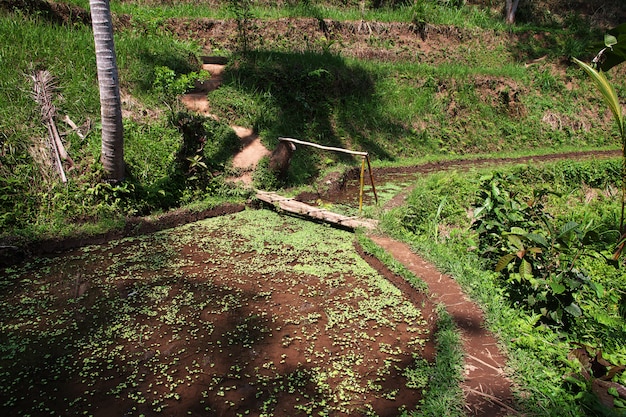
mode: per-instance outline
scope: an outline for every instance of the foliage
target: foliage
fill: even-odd
[[[563,378],[580,372],[580,365],[567,358],[575,340],[602,349],[604,357],[613,364],[626,364],[626,286],[623,269],[616,268],[606,261],[616,232],[619,208],[611,193],[620,180],[620,160],[596,161],[564,161],[559,163],[524,165],[466,173],[450,173],[447,183],[436,174],[418,180],[413,193],[406,199],[409,206],[387,215],[384,224],[388,231],[410,242],[423,255],[453,276],[473,298],[481,303],[494,330],[501,334],[508,347],[510,366],[515,370],[516,382],[531,389],[522,389],[522,400],[527,411],[541,415],[594,416],[616,415],[617,410],[599,406],[590,384],[569,382]],[[489,222],[494,235],[491,240],[486,232],[479,241],[479,228],[488,229],[472,218],[474,227],[468,230],[468,220],[454,215],[440,217],[439,222],[448,224],[451,236],[434,239],[427,220],[417,227],[402,222],[407,212],[436,214],[441,197],[431,202],[429,194],[437,195],[448,195],[445,205],[458,206],[460,211],[486,206],[480,216],[489,212],[486,200],[492,200]],[[542,291],[547,291],[546,300],[552,298],[554,312],[561,308],[561,319],[570,324],[560,325],[526,304],[534,290],[528,279],[521,279],[524,287],[514,278],[519,272],[523,258],[535,268],[541,261],[552,261],[553,275],[543,278],[546,267],[532,270],[534,281],[544,280]],[[509,254],[510,261],[503,270],[510,282],[494,270],[497,262]],[[447,185],[460,182],[459,177],[464,181],[464,193],[453,195]],[[613,376],[613,381],[625,385],[626,377],[622,374]],[[565,308],[573,302],[578,307],[572,316]],[[540,248],[541,252],[533,256],[531,248]],[[520,288],[526,291],[525,299],[520,293]],[[561,271],[561,282],[555,279]],[[573,298],[564,298],[568,291]],[[486,252],[478,247],[493,249]],[[546,192],[549,188],[560,192]]]
[[[177,75],[175,71],[166,66],[159,66],[154,69],[153,93],[160,97],[164,104],[166,104],[172,113],[179,110],[179,96],[192,89],[197,81],[204,81],[210,77],[209,73],[205,71]]]
[[[267,157],[263,157],[259,162],[255,171],[253,175],[253,183],[255,188],[265,190],[275,190],[279,188],[281,184],[281,181],[278,176],[276,172],[272,171],[269,166],[270,159]]]
[[[234,13],[237,26],[237,30],[238,34],[237,38],[238,42],[238,48],[240,53],[245,54],[249,51],[250,38],[253,29],[251,25],[251,20],[253,16],[251,7],[254,3],[250,0],[228,0],[229,9]]]
[[[592,226],[592,221],[585,225],[570,221],[559,227],[545,211],[544,202],[547,190],[534,189],[531,197],[524,199],[511,190],[512,179],[499,174],[483,177],[474,215],[477,219],[473,226],[478,233],[480,249],[485,256],[495,262],[495,271],[502,273],[507,284],[510,298],[544,317],[544,321],[569,327],[573,318],[582,316],[582,310],[574,298],[584,285],[598,292],[602,292],[602,287],[591,280],[587,274],[579,269],[577,262],[580,257],[598,255],[592,245],[600,240],[597,232]]]
[[[615,365],[603,357],[602,350],[583,344],[577,344],[578,346],[569,353],[568,359],[580,363],[580,371],[566,377],[566,381],[581,389],[578,398],[584,401],[591,408],[597,410],[599,414],[626,415],[626,387],[622,384],[612,381],[626,369],[626,365]],[[589,394],[590,391],[599,394],[597,397]]]
[[[461,399],[462,395],[460,385],[462,378],[461,374],[463,353],[461,347],[461,342],[458,330],[455,326],[452,318],[443,308],[439,308],[438,313],[438,328],[436,336],[437,352],[435,364],[428,366],[422,362],[417,361],[415,368],[405,370],[407,377],[424,375],[426,379],[424,393],[424,398],[421,405],[417,411],[402,413],[402,417],[437,417],[441,416],[450,417],[464,416]]]
[[[447,173],[440,173],[432,176],[428,184],[418,186],[407,199],[407,205],[402,218],[402,226],[414,233],[426,234],[437,241],[440,237],[440,230],[451,224],[458,225],[468,221],[464,207],[453,203],[453,201],[461,201],[472,198],[470,181],[466,178],[456,175],[451,175]]]
[[[625,220],[626,200],[626,122],[624,119],[622,108],[615,90],[602,71],[595,68],[573,57],[574,62],[580,66],[592,79],[602,95],[612,114],[617,125],[621,141],[622,151],[622,191],[621,202],[622,206],[619,231],[622,235],[620,241],[613,258],[618,258],[623,250],[626,239],[626,232],[624,224]],[[626,24],[615,29],[612,33],[605,35],[605,48],[594,58],[593,63],[610,68],[611,66],[616,65],[626,59],[626,50],[624,46],[626,42]],[[610,50],[608,58],[605,54],[606,49]]]
[[[597,67],[603,71],[607,71],[617,65],[618,65],[626,60],[626,23],[608,31],[605,35],[604,40],[604,47],[593,60],[593,62]]]

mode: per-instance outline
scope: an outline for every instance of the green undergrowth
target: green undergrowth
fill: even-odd
[[[540,165],[521,165],[508,168],[434,174],[418,181],[405,206],[385,215],[383,221],[386,230],[409,243],[456,279],[470,296],[481,304],[486,313],[490,329],[498,334],[508,354],[512,377],[516,381],[518,400],[524,410],[534,414],[556,416],[621,415],[624,406],[616,396],[613,409],[604,408],[591,393],[592,379],[584,379],[583,363],[576,359],[575,351],[581,344],[594,353],[597,349],[611,365],[626,364],[626,319],[623,300],[626,293],[622,258],[617,266],[609,261],[619,238],[619,229],[621,161],[614,160],[583,162],[566,161]],[[497,258],[521,242],[529,245],[510,257]],[[625,375],[618,373],[613,376],[615,382],[625,384]],[[503,269],[505,260],[514,261],[515,268]],[[492,211],[484,210],[492,210],[499,220],[490,220]],[[483,232],[488,223],[491,231],[488,235]],[[519,267],[526,260],[532,267]],[[541,236],[553,244],[546,246]],[[531,248],[530,241],[536,242],[536,248]]]
[[[357,231],[357,240],[365,252],[377,258],[394,273],[400,276],[409,283],[417,290],[421,292],[427,292],[427,285],[420,279],[413,274],[401,263],[393,258],[393,257],[361,232]]]
[[[124,118],[126,181],[121,185],[101,183],[99,105],[91,27],[78,23],[66,26],[48,22],[44,17],[1,11],[0,16],[1,41],[14,46],[2,49],[3,70],[0,79],[0,222],[5,235],[18,235],[26,239],[70,235],[79,231],[102,231],[122,225],[126,216],[153,214],[188,204],[213,205],[226,201],[246,199],[248,193],[226,184],[229,161],[241,145],[229,125],[182,112],[175,98],[166,103],[164,90],[184,74],[192,74],[199,69],[196,46],[153,31],[122,31],[115,38],[124,107],[132,116]],[[69,182],[63,186],[48,161],[45,126],[40,121],[40,111],[31,96],[33,87],[29,76],[40,70],[48,70],[54,78],[52,93],[57,125],[64,137],[66,147],[75,164],[72,168],[65,166]],[[84,138],[67,128],[62,119],[66,114],[81,128]],[[167,85],[158,82],[165,68],[174,75]]]
[[[120,19],[115,38],[125,114],[127,182],[117,188],[101,184],[99,106],[91,27],[80,22],[57,24],[48,12],[16,4],[0,11],[0,32],[4,46],[0,58],[4,69],[0,77],[0,225],[5,233],[34,237],[49,234],[71,234],[71,228],[86,223],[119,223],[126,216],[149,214],[203,201],[245,197],[247,192],[233,189],[223,180],[230,175],[229,156],[237,150],[236,137],[228,132],[228,126],[235,124],[254,128],[271,150],[281,135],[327,145],[368,151],[377,164],[403,164],[416,158],[449,157],[542,150],[557,151],[575,146],[583,148],[615,147],[614,137],[602,131],[607,123],[593,116],[601,104],[588,82],[578,70],[559,66],[562,59],[585,50],[583,39],[589,39],[589,25],[572,17],[559,31],[549,24],[544,35],[524,23],[512,30],[517,34],[529,30],[527,50],[524,42],[506,43],[508,30],[490,10],[458,2],[425,1],[414,4],[384,1],[363,5],[352,2],[341,7],[325,2],[293,2],[282,8],[259,2],[249,11],[251,16],[270,20],[285,16],[309,16],[334,19],[455,25],[468,33],[467,42],[451,42],[442,49],[393,62],[370,59],[358,60],[338,53],[333,39],[311,39],[308,45],[293,45],[287,40],[245,51],[224,49],[217,52],[230,58],[221,88],[209,94],[210,109],[221,118],[219,123],[182,113],[177,100],[164,98],[163,74],[171,74],[170,87],[182,79],[191,80],[200,69],[200,55],[207,53],[191,35],[182,39],[165,30],[162,23],[171,17],[220,17],[238,19],[246,2],[217,2],[204,6],[187,2],[146,6],[140,2],[112,3],[113,13]],[[63,186],[46,161],[45,127],[39,121],[39,110],[31,97],[30,73],[44,68],[54,75],[57,88],[53,97],[59,120],[66,114],[88,134],[84,140],[70,130],[63,138],[76,167],[68,171],[69,185]],[[285,181],[277,181],[263,170],[256,176],[257,186],[273,188],[310,185],[319,173],[335,166],[358,165],[357,159],[300,147],[292,159],[292,166]],[[394,46],[372,37],[371,42],[383,51]],[[67,1],[88,11],[88,1]],[[524,65],[530,59],[548,56],[538,64]]]
[[[384,1],[343,1],[340,6],[335,2],[324,0],[318,1],[301,0],[286,2],[279,7],[270,1],[256,1],[250,3],[249,12],[254,19],[276,19],[294,17],[358,21],[403,22],[425,23],[505,31],[521,29],[526,30],[535,28],[543,31],[547,29],[556,32],[572,26],[581,30],[585,28],[585,17],[573,10],[569,4],[563,1],[554,1],[549,4],[521,4],[517,16],[517,26],[512,29],[504,24],[500,10],[493,7],[482,7],[472,4],[481,2],[452,0]],[[115,2],[111,6],[114,13],[135,15],[143,21],[172,18],[199,18],[226,19],[235,17],[234,5],[246,3],[238,0],[222,0],[199,4],[186,1],[173,3],[163,2],[146,8],[144,3],[140,1]],[[65,0],[82,8],[88,8],[88,0]]]

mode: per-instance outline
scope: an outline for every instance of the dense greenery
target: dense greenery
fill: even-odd
[[[133,2],[113,3],[113,14],[132,13],[132,19],[116,25],[116,44],[125,112],[126,150],[130,179],[119,191],[100,185],[98,99],[91,28],[80,19],[63,23],[51,12],[17,0],[11,9],[0,11],[0,29],[3,46],[0,104],[0,225],[6,233],[23,235],[58,234],[77,222],[101,221],[130,214],[144,214],[204,199],[209,194],[237,194],[222,182],[229,168],[228,152],[237,146],[226,126],[235,123],[256,128],[271,149],[279,136],[292,136],[325,144],[367,150],[379,161],[398,161],[406,157],[495,152],[606,146],[616,144],[610,135],[600,133],[605,124],[578,109],[596,105],[589,82],[579,72],[567,68],[564,75],[554,64],[571,53],[581,57],[590,40],[589,24],[583,19],[568,18],[566,29],[547,28],[538,42],[535,27],[521,26],[513,29],[521,41],[508,45],[499,41],[508,31],[491,11],[454,2],[426,1],[408,7],[404,2],[374,2],[365,8],[333,7],[328,3],[294,2],[283,8],[268,8],[264,3],[218,2],[208,10],[186,2],[147,8]],[[232,18],[245,23],[248,19],[308,16],[352,20],[347,11],[372,20],[465,25],[472,39],[471,46],[451,40],[449,46],[432,60],[420,53],[415,58],[391,63],[377,60],[359,60],[342,53],[336,40],[315,40],[308,51],[293,51],[290,42],[260,46],[252,40],[243,56],[236,50],[218,51],[231,57],[223,87],[209,95],[210,103],[222,122],[204,121],[172,110],[176,104],[170,93],[179,91],[175,80],[190,79],[199,69],[200,46],[196,41],[174,36],[166,22],[169,17],[201,17],[202,9],[207,17]],[[70,132],[65,139],[76,168],[69,172],[69,186],[61,186],[45,163],[45,128],[39,122],[27,75],[44,67],[56,77],[58,90],[54,102],[60,119],[65,113],[79,124],[92,123],[85,140]],[[321,169],[352,161],[333,156],[299,152],[295,155],[288,185],[308,184]],[[201,143],[190,145],[189,140],[201,140],[203,132],[190,132],[202,125],[216,155],[198,154]],[[523,65],[526,61],[547,54],[550,65]],[[85,12],[87,1],[72,1],[66,3]],[[167,74],[171,89],[165,93],[163,82]],[[377,46],[381,51],[394,45],[382,42]],[[122,202],[118,197],[125,194],[133,197]],[[370,45],[376,45],[376,37],[369,37]]]
[[[619,233],[621,160],[587,162],[563,162],[542,166],[519,166],[498,171],[436,174],[418,182],[406,205],[387,218],[388,227],[434,258],[441,267],[451,271],[470,293],[484,304],[495,332],[499,332],[506,345],[519,378],[537,389],[524,404],[541,415],[610,415],[624,409],[620,398],[615,398],[616,409],[605,411],[589,393],[591,382],[581,377],[581,364],[569,354],[581,343],[601,350],[603,357],[615,365],[626,362],[626,283],[623,270],[611,258]],[[626,374],[614,376],[623,385],[626,381]],[[579,375],[578,379],[565,377]]]

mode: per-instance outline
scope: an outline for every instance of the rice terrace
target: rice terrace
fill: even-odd
[[[626,94],[626,5],[609,0],[375,0],[371,1],[131,0],[1,0],[0,11],[0,413],[10,416],[626,416],[626,281],[625,277],[626,125],[622,110]]]

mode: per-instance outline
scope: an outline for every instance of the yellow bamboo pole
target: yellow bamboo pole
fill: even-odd
[[[359,214],[362,210],[364,186],[364,176],[365,164],[367,161],[368,170],[376,203],[378,205],[378,199],[376,190],[368,152],[354,151],[341,148],[324,146],[314,143],[286,137],[279,137],[278,140],[290,142],[296,144],[304,145],[314,147],[319,149],[361,156],[363,157],[361,169],[360,182],[359,205]]]

